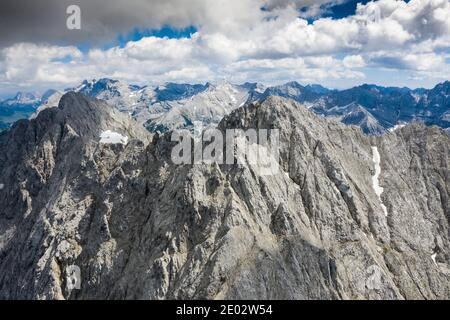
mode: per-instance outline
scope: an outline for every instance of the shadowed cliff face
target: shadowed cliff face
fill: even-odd
[[[45,109],[33,121],[19,121],[10,131],[0,134],[0,208],[0,298],[79,299],[97,298],[114,299],[218,298],[277,299],[425,299],[450,298],[449,239],[449,136],[441,129],[413,124],[381,137],[367,137],[358,129],[317,117],[302,106],[290,100],[274,97],[235,110],[219,124],[221,130],[233,128],[280,129],[280,171],[272,175],[263,175],[250,163],[235,165],[174,165],[170,158],[172,144],[170,134],[151,136],[130,119],[102,102],[71,93],[64,96],[58,108]],[[67,288],[67,266],[77,265],[82,273],[80,290]],[[129,138],[127,144],[100,144],[100,133],[111,130]],[[373,187],[374,166],[373,146],[380,154],[379,184],[384,188],[379,198]]]

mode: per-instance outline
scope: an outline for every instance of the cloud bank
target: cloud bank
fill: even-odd
[[[383,0],[358,5],[355,14],[341,19],[319,18],[309,23],[297,9],[319,4],[315,1],[267,0],[195,0],[187,2],[182,0],[160,1],[131,0],[119,17],[113,13],[124,7],[123,2],[112,0],[101,10],[90,2],[81,4],[83,23],[79,38],[69,37],[72,45],[54,42],[59,37],[64,38],[65,30],[51,36],[43,30],[34,40],[24,31],[23,36],[13,35],[19,42],[3,41],[4,46],[0,51],[0,85],[6,90],[19,84],[25,88],[71,86],[84,79],[107,76],[136,83],[185,82],[201,82],[226,78],[235,82],[252,81],[275,83],[292,80],[324,83],[335,87],[370,81],[373,70],[379,73],[385,71],[387,80],[390,69],[405,72],[404,82],[416,80],[424,84],[436,82],[448,78],[450,53],[450,2],[446,0],[415,0],[409,1]],[[170,39],[150,36],[106,49],[92,47],[85,52],[78,48],[79,41],[107,41],[114,35],[137,27],[158,28],[168,25],[177,29],[194,25],[197,31],[187,38]],[[333,1],[321,1],[325,5]],[[4,3],[0,9],[4,13]]]

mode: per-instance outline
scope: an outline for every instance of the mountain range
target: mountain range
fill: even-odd
[[[60,99],[58,107],[42,109],[32,120],[19,120],[0,135],[0,299],[450,299],[450,167],[449,156],[450,136],[440,128],[415,122],[383,135],[365,135],[361,130],[318,115],[294,100],[272,95],[237,107],[219,121],[217,129],[279,129],[279,171],[267,176],[247,157],[235,165],[215,163],[174,164],[171,157],[174,145],[170,133],[151,133],[130,115],[104,102],[80,93],[68,92]],[[179,100],[168,99],[168,107],[182,109],[191,101],[219,100],[231,102],[233,106],[245,102],[249,89],[211,85],[195,94],[196,88],[178,91]],[[68,285],[74,265],[79,269],[79,289]],[[147,91],[148,99],[154,99],[154,89],[124,87],[131,92]],[[292,90],[281,87],[281,91],[293,95],[301,91]],[[97,90],[95,85],[86,84],[81,90]],[[161,109],[167,104],[156,102]]]
[[[154,87],[130,85],[121,81],[105,78],[100,80],[84,81],[78,87],[67,89],[63,92],[50,90],[41,96],[35,94],[19,93],[13,98],[0,102],[0,130],[5,129],[20,118],[34,117],[40,111],[57,105],[64,92],[73,91],[106,101],[118,110],[129,114],[151,132],[163,132],[176,128],[190,128],[195,122],[206,126],[217,124],[225,115],[247,103],[261,100],[273,95],[292,99],[305,105],[319,115],[335,118],[345,124],[358,126],[367,134],[381,134],[410,122],[417,121],[446,128],[450,127],[450,81],[436,85],[433,89],[416,89],[363,85],[345,90],[331,90],[318,85],[303,86],[296,82],[290,82],[282,85],[269,87],[255,83],[246,83],[238,86],[225,81],[217,83],[197,84],[184,84],[168,83]]]

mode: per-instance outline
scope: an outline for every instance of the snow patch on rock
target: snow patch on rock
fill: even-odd
[[[406,124],[404,123],[400,123],[398,124],[397,124],[394,126],[388,129],[389,132],[395,132],[397,130],[402,128],[406,126]]]
[[[126,145],[128,141],[128,137],[126,136],[120,135],[122,134],[109,130],[105,130],[107,131],[103,131],[100,135],[100,143],[107,144],[122,144]]]
[[[385,205],[383,203],[381,198],[381,194],[382,194],[384,189],[379,185],[379,177],[381,173],[381,169],[380,162],[381,158],[377,147],[375,146],[370,147],[372,148],[373,160],[375,168],[375,172],[373,176],[372,177],[372,182],[373,188],[380,201],[381,206],[386,217],[388,214],[387,209]]]
[[[431,256],[431,258],[434,264],[437,266],[436,258],[437,254],[435,253],[434,252]]]

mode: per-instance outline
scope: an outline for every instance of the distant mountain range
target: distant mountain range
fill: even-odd
[[[247,83],[236,85],[225,81],[217,83],[197,84],[184,84],[168,83],[155,87],[131,85],[121,81],[104,78],[99,80],[83,81],[78,87],[66,89],[65,92],[73,91],[104,100],[122,112],[127,113],[152,132],[162,132],[176,128],[190,128],[196,121],[206,125],[217,124],[226,114],[249,102],[260,101],[271,95],[292,99],[305,105],[314,112],[326,117],[333,117],[346,124],[359,126],[366,134],[381,134],[402,124],[417,121],[430,125],[436,125],[448,129],[450,125],[450,81],[439,84],[432,89],[415,89],[379,86],[366,84],[345,90],[331,90],[319,85],[302,85],[296,82],[290,82],[282,85],[269,87],[256,83]],[[49,89],[43,96],[30,93],[19,93],[13,98],[0,102],[0,130],[5,129],[19,119],[33,117],[42,110],[57,105],[64,92]]]
[[[33,113],[40,103],[40,99],[37,94],[18,92],[15,97],[5,100],[0,102],[0,130],[8,128],[11,124],[20,119],[26,118]]]

